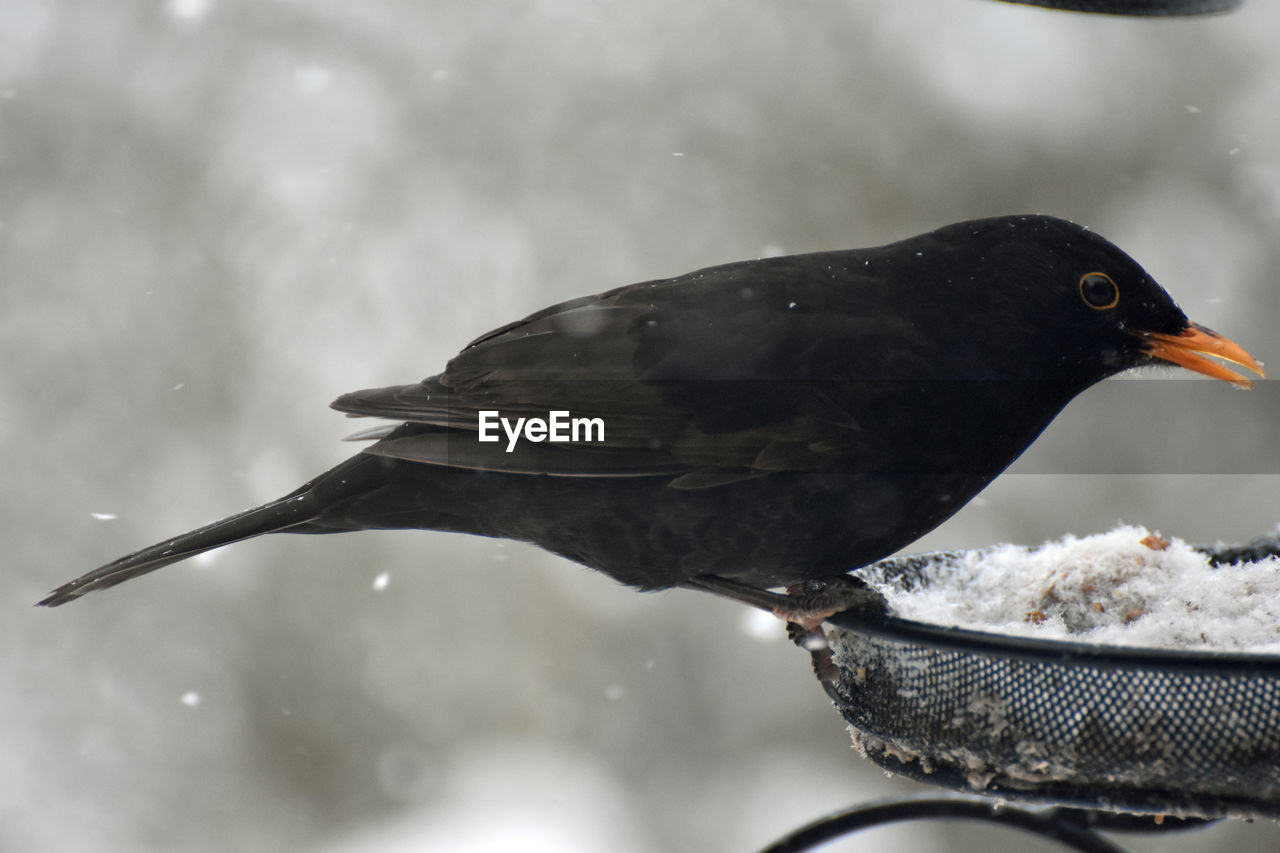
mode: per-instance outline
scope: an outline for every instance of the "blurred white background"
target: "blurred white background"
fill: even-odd
[[[326,407],[342,391],[420,380],[477,334],[560,299],[759,254],[875,245],[968,217],[1045,212],[1087,223],[1137,256],[1192,316],[1278,363],[1280,303],[1280,9],[1259,0],[1226,17],[1168,22],[1089,17],[977,0],[650,0],[646,3],[344,0],[4,0],[0,10],[0,430],[9,485],[1,492],[5,611],[0,623],[0,849],[18,851],[750,851],[830,809],[918,787],[887,778],[852,752],[841,721],[780,627],[692,591],[642,595],[526,546],[420,532],[272,538],[223,550],[52,612],[30,606],[49,588],[123,553],[283,493],[357,449],[336,441],[357,427]],[[1212,382],[1117,381],[1086,394],[1011,473],[915,549],[1021,541],[1106,529],[1121,519],[1194,540],[1250,538],[1280,522],[1280,454],[1272,437],[1280,408],[1267,383],[1249,395]],[[880,849],[1028,850],[1027,841],[985,828],[935,826],[860,838]],[[1216,850],[1278,843],[1274,826],[1233,824],[1133,848]]]

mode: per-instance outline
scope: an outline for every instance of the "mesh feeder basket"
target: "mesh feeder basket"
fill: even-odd
[[[885,770],[929,784],[1008,801],[1072,806],[1092,810],[1198,818],[1280,817],[1280,655],[1125,647],[997,634],[913,622],[868,609],[837,614],[827,621],[834,676],[823,684],[851,728],[857,749]],[[860,573],[872,581],[909,591],[928,584],[928,568],[957,555],[937,554],[882,561]],[[1201,549],[1215,566],[1280,554],[1280,540],[1266,539],[1242,548]]]

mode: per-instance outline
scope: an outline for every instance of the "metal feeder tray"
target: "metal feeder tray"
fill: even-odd
[[[1044,803],[1101,811],[1191,818],[1280,818],[1280,655],[1179,651],[1031,639],[910,622],[868,608],[834,615],[826,623],[837,677],[823,684],[853,731],[855,746],[883,769],[924,783],[1013,802]],[[921,569],[951,554],[891,558],[869,568],[881,578],[906,588],[922,582]],[[1240,548],[1202,548],[1216,565],[1280,554],[1280,540],[1271,537]]]

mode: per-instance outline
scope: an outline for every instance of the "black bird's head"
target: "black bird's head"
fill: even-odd
[[[1029,359],[1021,368],[1039,377],[1074,378],[1086,385],[1131,368],[1164,361],[1247,389],[1253,382],[1221,362],[1231,362],[1263,376],[1262,365],[1235,342],[1189,320],[1165,290],[1134,260],[1107,240],[1082,227],[1058,218],[1028,215],[970,221],[946,227],[924,237],[926,248],[958,248],[973,276],[969,286],[952,291],[969,304],[948,306],[958,316],[986,315],[969,332],[982,334],[981,329],[999,330],[999,336],[983,345],[1004,352],[1004,357]]]

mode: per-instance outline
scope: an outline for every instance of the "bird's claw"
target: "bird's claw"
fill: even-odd
[[[839,672],[832,661],[826,635],[821,624],[832,615],[852,609],[885,613],[884,599],[859,578],[845,575],[788,587],[787,593],[778,593],[728,578],[711,575],[703,575],[685,582],[682,586],[711,593],[770,612],[787,623],[788,638],[796,645],[810,652],[816,675],[824,682],[833,681]]]

